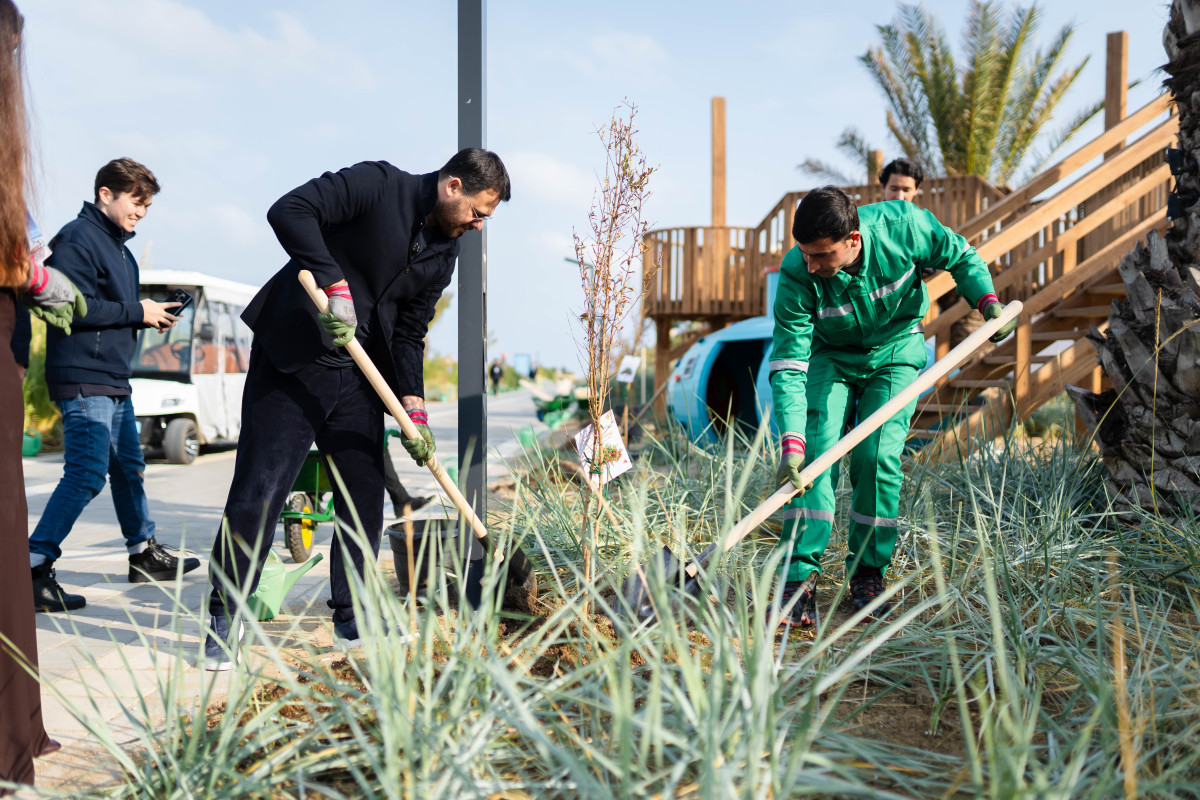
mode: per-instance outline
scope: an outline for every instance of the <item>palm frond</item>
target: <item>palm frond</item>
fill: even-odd
[[[999,30],[999,21],[995,3],[972,0],[969,10],[965,46],[967,68],[963,75],[964,120],[963,141],[963,162],[960,168],[963,173],[987,175],[991,151],[1001,123],[1003,104],[998,102],[1005,90],[1000,78],[1007,54],[1003,51]]]
[[[1055,133],[1044,150],[1033,156],[1025,165],[1019,183],[1025,183],[1044,168],[1061,148],[1084,126],[1104,110],[1105,102],[1100,100],[1078,112],[1075,116]]]
[[[858,180],[851,178],[839,168],[829,163],[816,159],[806,159],[797,165],[796,169],[806,175],[814,177],[824,182],[840,186],[852,186],[858,184]]]

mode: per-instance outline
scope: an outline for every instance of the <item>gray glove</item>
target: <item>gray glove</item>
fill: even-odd
[[[32,263],[28,281],[22,293],[22,299],[33,315],[50,325],[60,328],[67,335],[71,334],[70,324],[74,318],[86,316],[87,304],[82,294],[64,274],[53,268]]]
[[[318,318],[324,328],[333,338],[334,347],[343,347],[354,337],[357,321],[353,301],[348,285],[343,284],[330,287],[325,291],[329,299],[329,312],[319,314]]]
[[[788,480],[797,492],[797,496],[804,493],[811,484],[806,486],[801,483],[801,472],[805,461],[804,440],[797,435],[791,433],[783,435],[781,443],[781,460],[775,481],[776,485],[782,485],[783,481]]]

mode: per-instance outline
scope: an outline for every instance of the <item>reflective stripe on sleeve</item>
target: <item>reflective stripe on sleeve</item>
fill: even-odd
[[[795,370],[803,372],[808,372],[809,362],[800,360],[778,359],[780,360],[772,360],[768,362],[768,368],[770,372],[785,370]]]

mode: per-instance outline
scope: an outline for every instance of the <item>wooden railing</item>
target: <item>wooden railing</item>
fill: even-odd
[[[796,205],[807,192],[792,192],[784,195],[756,228],[720,227],[671,228],[652,231],[646,235],[646,264],[660,264],[658,272],[648,278],[643,302],[644,314],[650,318],[699,319],[713,316],[736,319],[766,314],[763,268],[779,265],[785,253],[795,244],[790,231]],[[1004,193],[975,175],[927,180],[915,203],[932,211],[944,224],[954,227],[974,218],[1004,197]],[[883,200],[881,188],[877,184],[843,187],[860,205]]]
[[[761,269],[752,269],[747,246],[750,229],[742,227],[687,227],[656,230],[646,234],[645,264],[659,264],[659,269],[647,277],[643,305],[645,315],[652,318],[669,319],[700,319],[709,317],[744,318],[763,314],[764,280]]]
[[[1040,174],[1023,187],[957,229],[975,244],[980,256],[992,265],[997,292],[1003,300],[1026,299],[1099,251],[1132,226],[1165,206],[1170,177],[1162,154],[1177,133],[1178,121],[1174,116],[1154,125],[1137,139],[1093,169],[1082,168],[1167,112],[1170,103],[1162,96]],[[939,314],[937,300],[955,290],[952,276],[944,271],[926,281],[931,301],[930,315],[926,319],[926,335],[936,339],[938,358],[950,350],[950,327],[972,311],[963,300]],[[1067,187],[1036,203],[1030,201],[1041,192],[1081,172]]]
[[[929,452],[957,451],[980,432],[998,433],[1014,420],[1023,420],[1070,384],[1085,384],[1098,391],[1102,382],[1093,347],[1086,337],[1092,327],[1105,330],[1112,300],[1125,292],[1116,268],[1122,258],[1152,230],[1164,228],[1171,176],[1163,154],[1178,132],[1178,117],[1159,118],[1170,110],[1169,98],[1160,97],[1043,173],[960,229],[963,234],[977,240],[977,252],[993,266],[995,287],[1003,300],[1021,299],[1025,305],[1014,336],[940,384],[918,405],[913,434],[934,439]],[[925,332],[935,338],[938,356],[949,350],[951,325],[971,312],[962,300],[939,314],[936,300],[953,289],[953,279],[943,272],[926,281],[933,301]],[[998,390],[986,403],[968,405],[986,389]],[[1033,203],[1037,194],[1068,181],[1066,186]],[[959,415],[969,411],[957,425],[945,425],[947,415]]]

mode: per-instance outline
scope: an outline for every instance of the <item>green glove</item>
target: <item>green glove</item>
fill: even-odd
[[[1019,317],[1015,317],[1000,328],[994,335],[990,337],[990,341],[997,343],[1001,341],[1013,332],[1018,325]],[[992,302],[985,306],[983,310],[983,315],[987,321],[998,318],[1002,313],[1004,309],[1004,305],[999,302]]]
[[[804,447],[804,440],[795,434],[785,434],[782,440],[782,453],[780,465],[777,473],[775,483],[780,486],[784,480],[790,481],[792,485],[797,491],[797,496],[805,491],[811,483],[807,487],[801,483],[801,472],[805,462]]]
[[[37,292],[30,291],[23,295],[30,313],[47,324],[61,329],[66,336],[71,334],[71,323],[74,318],[86,316],[87,310],[86,300],[77,287],[59,271],[48,267],[43,267],[43,279],[40,284],[41,290]]]
[[[408,412],[410,418],[416,427],[419,434],[419,437],[407,438],[402,433],[401,438],[402,445],[418,466],[424,466],[433,455],[435,450],[435,442],[434,437],[428,425],[427,413],[422,409],[416,409]]]
[[[333,346],[338,347],[344,347],[354,337],[357,323],[353,301],[347,284],[340,284],[329,287],[324,290],[329,298],[329,311],[318,314],[318,319],[326,331],[333,339]]]

